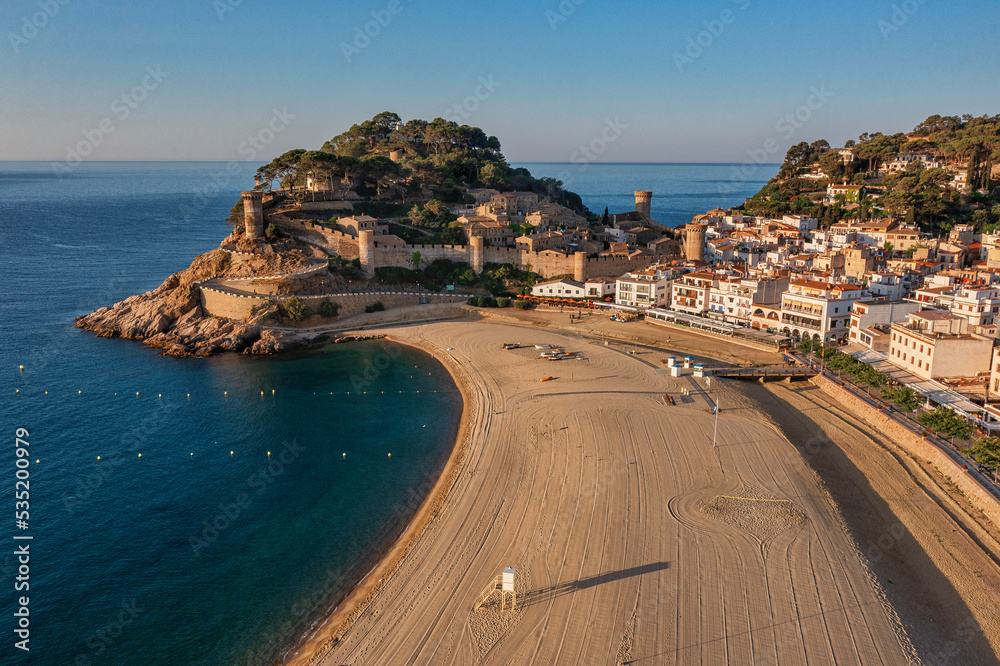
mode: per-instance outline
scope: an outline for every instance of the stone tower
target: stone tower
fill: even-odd
[[[375,238],[373,230],[360,230],[358,243],[359,249],[359,259],[363,274],[369,278],[373,277],[375,273]]]
[[[650,191],[635,191],[635,210],[647,219],[651,219],[651,200],[654,193]]]
[[[242,196],[244,204],[244,216],[245,237],[249,239],[254,239],[262,237],[264,232],[264,221],[262,205],[263,201],[263,191],[249,191],[247,192],[242,192]]]
[[[482,236],[474,235],[469,238],[469,249],[471,252],[471,259],[470,264],[473,270],[477,274],[482,274],[484,267],[484,239]]]
[[[685,259],[689,261],[704,261],[707,225],[703,223],[691,222],[686,227],[684,249]]]
[[[574,259],[574,280],[578,282],[585,282],[587,278],[586,272],[587,264],[587,254],[584,252],[576,252],[573,257]]]

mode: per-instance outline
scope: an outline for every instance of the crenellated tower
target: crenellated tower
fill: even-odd
[[[653,191],[635,191],[635,210],[647,219],[651,219],[651,200],[653,195]]]

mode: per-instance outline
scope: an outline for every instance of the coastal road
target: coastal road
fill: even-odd
[[[799,459],[797,451],[730,382],[710,397],[693,378],[672,378],[619,351],[544,331],[481,323],[441,323],[390,331],[395,336],[451,356],[469,390],[470,439],[460,473],[439,515],[429,524],[397,568],[321,664],[505,664],[509,663],[752,664],[913,664],[913,651],[895,613],[871,581],[829,495]],[[497,595],[477,610],[479,595],[504,566],[517,567],[518,609],[499,611]],[[555,362],[541,361],[535,348],[502,352],[501,342],[560,344],[583,353],[583,360]],[[717,445],[713,447],[712,399],[721,400]],[[678,404],[665,404],[663,392],[670,391]]]

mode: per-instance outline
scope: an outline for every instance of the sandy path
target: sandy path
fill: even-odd
[[[394,329],[395,337],[446,350],[469,377],[471,438],[460,474],[442,510],[323,663],[354,664],[586,663],[590,664],[795,663],[905,664],[908,642],[898,636],[896,615],[872,585],[831,497],[788,440],[760,418],[757,405],[738,388],[722,387],[718,447],[713,448],[709,400],[701,393],[681,400],[680,387],[699,389],[692,379],[666,377],[641,359],[554,332],[464,321]],[[504,614],[490,606],[473,611],[480,592],[504,566],[518,567],[518,609]],[[539,361],[535,350],[501,351],[502,341],[557,343],[585,353],[585,360],[556,363]],[[667,407],[661,396],[669,389],[679,403]],[[538,382],[545,375],[557,375],[555,382]]]

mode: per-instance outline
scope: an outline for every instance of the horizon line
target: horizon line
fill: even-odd
[[[782,166],[780,162],[773,163],[737,162],[728,161],[718,162],[707,161],[703,162],[604,162],[596,161],[586,163],[592,165],[617,165],[628,166],[661,165],[729,165],[758,167],[771,166]],[[83,160],[79,164],[94,163],[202,163],[226,163],[233,162],[251,164],[255,163],[247,160],[199,159],[136,159],[134,160]],[[544,164],[577,165],[579,162],[555,161],[540,161],[508,160],[506,164]],[[9,163],[44,163],[60,162],[64,160],[52,159],[2,159],[0,164]]]

